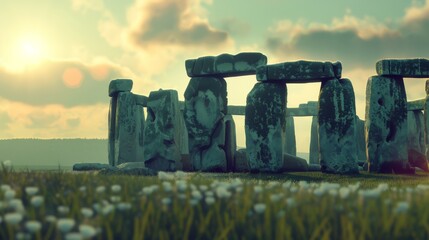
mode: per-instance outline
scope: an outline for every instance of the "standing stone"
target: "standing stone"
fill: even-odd
[[[294,118],[292,117],[286,117],[286,130],[285,149],[284,149],[286,154],[287,153],[291,155],[296,156],[296,140],[295,133]]]
[[[234,120],[232,116],[227,114],[224,118],[225,128],[225,149],[227,164],[227,170],[229,171],[233,171],[234,169],[234,156],[237,148],[236,139],[236,129]]]
[[[349,174],[358,173],[356,134],[356,123],[355,98],[353,88],[349,79],[331,79],[322,83],[319,99],[319,111],[318,120],[320,159],[320,163],[322,172],[330,173]]]
[[[112,97],[116,95],[120,92],[129,92],[132,90],[133,82],[132,80],[128,79],[115,79],[117,80],[112,80],[109,84],[108,93],[109,97]]]
[[[250,172],[250,168],[247,156],[246,149],[239,149],[235,152],[234,157],[234,172]]]
[[[245,124],[246,146],[249,163],[252,171],[269,172],[278,172],[282,170],[283,166],[283,152],[285,137],[286,113],[286,101],[287,91],[285,82],[273,83],[268,81],[264,83],[256,83],[253,88],[249,93],[247,97],[247,101],[245,119]]]
[[[408,159],[411,166],[421,168],[422,170],[429,171],[425,153],[426,148],[424,141],[424,117],[422,111],[418,110],[413,111],[408,111],[407,117],[408,127]]]
[[[315,164],[319,165],[320,164],[319,159],[319,143],[318,124],[318,118],[317,116],[313,116],[312,118],[311,129],[310,143],[309,158],[309,163],[311,164]]]
[[[226,171],[227,167],[227,163],[226,154],[224,149],[225,141],[225,123],[223,119],[227,111],[227,100],[226,83],[223,78],[211,77],[193,77],[190,81],[184,94],[185,98],[185,102],[184,115],[186,127],[188,130],[189,157],[194,169],[198,171]]]
[[[150,93],[147,104],[147,113],[146,128],[144,133],[145,137],[145,152],[144,157],[146,167],[160,171],[174,171],[178,169],[182,169],[181,154],[181,136],[182,132],[180,111],[178,101],[178,95],[176,90],[159,90]]]
[[[362,165],[367,161],[366,158],[366,151],[365,132],[365,121],[360,119],[357,115],[356,117],[356,132],[357,152],[357,158],[359,163],[362,163]]]
[[[425,151],[426,159],[428,159],[429,161],[429,80],[426,80],[425,91],[426,89],[426,100],[424,106],[424,128],[425,130],[424,135],[425,147]]]
[[[115,113],[114,134],[110,135],[114,140],[113,160],[110,161],[113,167],[126,162],[143,162],[143,143],[144,135],[143,137],[144,125],[144,116],[143,107],[136,105],[134,94],[127,92],[119,92],[117,95],[116,111],[110,111]],[[109,153],[109,155],[113,153]]]
[[[180,148],[181,155],[182,169],[178,168],[176,169],[179,170],[188,171],[192,171],[192,164],[190,161],[189,155],[188,132],[183,115],[183,111],[181,108],[180,113],[180,127],[181,131],[180,138],[181,146],[180,144],[181,150]],[[180,165],[177,166],[180,167]],[[179,104],[180,106],[180,101]]]
[[[366,91],[366,109],[365,124],[366,134],[368,167],[370,172],[385,173],[391,173],[392,171],[396,173],[406,172],[409,170],[407,144],[407,102],[404,85],[402,77],[387,77],[373,76],[368,79]]]

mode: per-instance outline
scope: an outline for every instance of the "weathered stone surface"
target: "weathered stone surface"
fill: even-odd
[[[252,171],[263,172],[278,172],[282,170],[283,166],[283,151],[285,138],[286,102],[287,91],[285,83],[270,83],[256,83],[253,88],[249,93],[247,97],[247,102],[245,120],[245,129],[247,153],[250,166]]]
[[[146,125],[144,133],[144,147],[145,145],[144,156],[146,167],[156,170],[163,171],[174,171],[182,168],[181,155],[181,137],[182,131],[181,114],[178,103],[178,95],[176,90],[160,90],[158,91],[152,91],[149,96],[147,104],[147,114]]]
[[[250,167],[249,162],[247,156],[246,149],[239,149],[235,152],[234,157],[234,167],[233,171],[236,172],[250,172]]]
[[[117,94],[117,98],[112,98],[112,102],[116,100],[116,104],[111,103],[111,106],[109,120],[109,163],[114,166],[127,162],[139,162],[145,160],[143,159],[144,121],[144,116],[143,107],[136,105],[134,95],[129,92],[121,92]],[[117,117],[112,117],[113,113]],[[116,110],[113,110],[114,106]]]
[[[109,110],[108,117],[108,159],[110,166],[114,166],[117,161],[117,158],[115,161],[115,145],[116,125],[116,120],[117,100],[117,96],[113,96],[110,100]]]
[[[236,151],[237,147],[236,140],[236,129],[234,120],[232,116],[227,114],[224,118],[225,130],[225,149],[227,164],[227,170],[229,171],[233,171],[234,169],[234,155]]]
[[[319,137],[320,163],[322,172],[344,174],[349,174],[358,173],[356,134],[356,123],[355,119],[356,115],[354,90],[351,82],[347,79],[332,79],[322,83],[319,99],[319,106],[318,125]]]
[[[319,158],[319,143],[318,124],[318,118],[317,116],[313,116],[312,118],[311,129],[310,142],[309,159],[309,163],[311,164],[315,164],[320,165]]]
[[[426,99],[424,98],[425,99],[420,99],[412,101],[407,102],[407,110],[409,111],[420,110],[424,110],[424,107]]]
[[[258,81],[283,81],[287,83],[300,83],[317,82],[321,82],[321,80],[334,78],[338,75],[341,75],[341,63],[337,62],[334,64],[330,62],[322,62],[300,61],[294,62],[287,62],[276,64],[262,66],[257,68],[256,76]]]
[[[223,78],[205,77],[197,77],[191,79],[185,92],[185,103],[184,116],[186,127],[188,131],[189,147],[189,153],[191,162],[193,166],[194,170],[211,171],[227,171],[227,165],[226,154],[224,150],[225,140],[225,124],[223,119],[226,114],[227,108],[227,100],[226,83]]]
[[[134,94],[136,100],[136,104],[144,107],[147,107],[148,97],[141,95]]]
[[[365,121],[360,119],[357,115],[356,118],[356,135],[357,151],[357,155],[358,163],[361,162],[365,162],[367,161],[366,152],[365,131]]]
[[[117,80],[112,80],[109,85],[109,90],[108,95],[111,97],[120,92],[129,92],[132,90],[133,82],[132,80],[128,79],[115,79]]]
[[[427,94],[425,103],[424,108],[424,131],[425,151],[425,155],[427,160],[429,160],[429,91],[428,93],[429,80],[427,80],[426,83],[426,88]]]
[[[321,171],[321,167],[320,164],[308,164],[308,171],[316,172],[317,170],[317,172]]]
[[[380,76],[397,76],[401,77],[420,78],[424,78],[429,77],[429,60],[425,59],[385,59],[377,62],[376,67],[377,74]]]
[[[256,68],[263,65],[266,65],[267,61],[267,57],[261,53],[253,52],[244,52],[236,55],[224,54],[215,57],[213,56],[202,57],[197,59],[186,60],[185,64],[186,68],[187,74],[190,77],[216,76],[217,77],[230,77],[248,75],[252,75],[256,73]]]
[[[108,164],[96,163],[77,163],[73,165],[73,171],[95,171],[108,168],[113,168],[112,166]]]
[[[393,171],[397,173],[409,169],[408,163],[407,138],[407,103],[403,79],[400,77],[387,77],[373,76],[368,79],[366,91],[366,109],[365,124],[366,134],[368,167],[370,172],[385,173],[390,173]]]
[[[99,174],[106,175],[129,175],[148,176],[155,176],[159,173],[157,171],[152,169],[148,168],[145,167],[144,162],[128,162],[119,165],[116,167],[109,168],[107,169],[103,169],[99,171]]]
[[[286,130],[285,136],[286,134],[285,143],[285,147],[284,149],[285,153],[295,156],[296,156],[296,142],[295,131],[294,118],[292,117],[286,117]]]
[[[295,171],[300,172],[304,171],[308,171],[308,164],[306,160],[286,153],[286,154],[283,155],[284,159],[283,169],[281,170],[289,172]]]
[[[426,148],[424,138],[424,116],[421,110],[416,110],[414,111],[408,111],[407,117],[408,127],[408,161],[412,167],[418,167],[425,171],[429,171],[427,163],[426,154],[425,156]]]

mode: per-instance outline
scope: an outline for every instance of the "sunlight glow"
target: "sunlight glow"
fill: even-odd
[[[19,52],[23,61],[28,63],[29,62],[36,62],[41,60],[44,56],[46,51],[44,47],[43,42],[38,37],[34,36],[26,36],[21,39],[21,40],[18,47],[19,48]]]

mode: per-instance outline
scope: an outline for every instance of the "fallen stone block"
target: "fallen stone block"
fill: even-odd
[[[413,78],[424,78],[429,77],[429,60],[425,59],[386,59],[376,62],[376,71],[379,76],[393,76]]]
[[[336,63],[326,62],[298,61],[294,62],[287,62],[276,64],[262,66],[257,68],[256,76],[258,81],[280,81],[288,83],[301,83],[320,82],[323,80],[336,78],[341,76],[341,63],[337,62]]]
[[[98,174],[105,175],[127,175],[148,176],[157,176],[158,172],[158,171],[148,168],[146,168],[143,162],[126,162],[128,163],[121,164],[116,167],[111,168],[107,169],[103,169],[98,172]]]
[[[283,168],[282,170],[288,172],[299,172],[308,171],[308,164],[306,160],[292,155],[286,153],[283,157],[284,157]]]
[[[73,165],[73,171],[96,171],[104,169],[108,169],[113,168],[112,166],[108,164],[96,163],[77,163]]]
[[[365,125],[367,140],[367,147],[368,167],[370,172],[383,173],[392,173],[409,172],[408,159],[408,144],[407,138],[408,134],[407,119],[407,103],[403,79],[400,77],[391,77],[373,76],[368,79],[366,91],[366,118]]]
[[[186,60],[185,64],[188,77],[202,77],[207,76],[226,77],[230,77],[248,75],[252,75],[256,73],[256,68],[263,65],[266,65],[267,61],[267,57],[261,53],[253,52],[244,52],[236,55],[224,54],[215,57],[213,56],[202,57],[197,59],[192,59]]]
[[[117,80],[112,80],[109,85],[109,90],[108,95],[111,97],[120,92],[129,92],[132,90],[133,82],[132,80],[128,79],[115,79]]]
[[[319,99],[319,108],[318,121],[319,141],[320,163],[322,172],[340,174],[353,174],[358,173],[356,134],[356,120],[355,99],[353,87],[350,80],[346,79],[333,79],[322,83]]]

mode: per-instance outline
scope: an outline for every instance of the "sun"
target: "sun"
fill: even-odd
[[[44,57],[45,52],[45,48],[41,39],[35,36],[26,36],[21,39],[21,40],[18,47],[19,48],[19,52],[23,61],[26,62],[36,62],[40,60]]]

